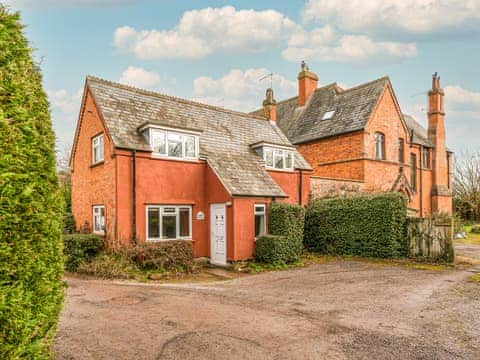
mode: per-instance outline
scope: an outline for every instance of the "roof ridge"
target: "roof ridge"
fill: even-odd
[[[342,89],[344,90],[340,93],[350,92],[349,91],[357,90],[361,88],[369,86],[375,83],[387,80],[390,81],[389,78],[389,76],[384,76],[368,82],[346,89]]]
[[[165,94],[149,90],[143,89],[137,87],[116,82],[104,79],[91,75],[87,75],[87,82],[90,80],[96,81],[107,84],[114,87],[121,88],[132,91],[137,93],[166,99],[199,107],[201,107],[213,110],[242,116],[248,118],[252,119],[265,121],[265,118],[260,116],[247,113],[235,110],[227,109],[216,106],[203,103],[187,99]]]

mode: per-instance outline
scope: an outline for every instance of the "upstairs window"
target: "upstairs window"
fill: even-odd
[[[422,151],[422,164],[423,168],[429,169],[431,168],[430,151],[428,148],[423,148]]]
[[[196,135],[166,130],[154,129],[150,129],[150,143],[153,149],[154,154],[179,159],[198,159],[198,136]]]
[[[93,206],[93,232],[99,234],[104,234],[105,232],[105,209],[103,205],[95,205],[97,206]]]
[[[92,138],[92,164],[96,164],[101,162],[104,161],[104,136],[105,135],[101,134]]]
[[[404,140],[403,138],[399,138],[398,145],[398,159],[399,163],[403,164],[405,159],[404,158]]]
[[[293,151],[289,150],[273,148],[274,147],[264,147],[263,151],[264,159],[267,168],[271,169],[284,170],[288,170],[292,171],[294,167]]]
[[[416,191],[417,189],[417,158],[415,154],[411,154],[410,157],[410,184],[413,190]]]
[[[255,238],[256,238],[265,234],[266,232],[266,208],[265,204],[256,204],[254,205],[255,227]]]
[[[375,132],[375,159],[380,160],[385,160],[385,135],[379,132]]]

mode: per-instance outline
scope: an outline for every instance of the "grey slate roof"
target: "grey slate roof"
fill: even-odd
[[[105,122],[108,131],[116,147],[150,151],[150,147],[143,136],[138,132],[138,128],[146,123],[201,131],[200,140],[200,155],[206,157],[209,164],[232,195],[253,196],[269,196],[282,197],[286,196],[265,169],[263,160],[249,145],[262,141],[287,145],[291,145],[287,138],[274,123],[251,115],[219,108],[131,87],[88,76],[86,83],[92,94]],[[311,170],[309,165],[296,150],[294,164],[297,169]]]
[[[343,90],[336,84],[332,84],[316,89],[304,106],[298,106],[296,97],[277,103],[277,121],[279,126],[285,133],[292,143],[296,144],[314,140],[325,137],[356,131],[363,129],[371,114],[388,80],[387,76],[350,89]],[[321,120],[325,113],[335,109],[333,117],[327,120]],[[261,114],[259,109],[252,114]]]
[[[428,138],[428,133],[426,129],[410,115],[403,114],[404,119],[408,129],[409,129],[409,132],[413,131],[413,136],[411,141],[416,144],[420,144],[427,147],[434,147],[434,145]]]

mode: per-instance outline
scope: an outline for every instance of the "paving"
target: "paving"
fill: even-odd
[[[145,284],[73,278],[67,279],[69,285],[67,303],[61,317],[54,349],[55,359],[355,359],[480,359],[480,284],[466,281],[475,272],[480,271],[479,265],[459,270],[434,271],[356,261],[334,261],[290,270],[270,272],[222,281],[211,281],[203,283]],[[459,250],[464,257],[480,257],[480,246],[470,245]]]

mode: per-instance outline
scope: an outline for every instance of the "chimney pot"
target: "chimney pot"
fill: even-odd
[[[298,102],[299,106],[304,106],[313,92],[314,92],[317,87],[318,83],[318,76],[314,73],[310,71],[308,65],[303,60],[301,63],[301,70],[298,75],[297,80],[298,78]]]

